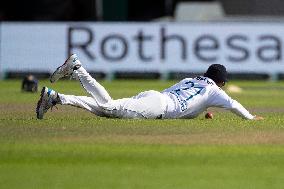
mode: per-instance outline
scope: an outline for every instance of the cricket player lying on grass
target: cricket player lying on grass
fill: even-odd
[[[139,93],[138,95],[128,98],[113,100],[103,86],[100,85],[95,79],[91,77],[81,64],[77,56],[73,54],[66,60],[64,64],[57,68],[49,80],[53,83],[64,77],[73,77],[79,80],[83,88],[89,93],[91,97],[60,94],[49,88],[43,87],[36,109],[37,118],[42,120],[45,113],[51,108],[57,104],[70,105],[83,108],[93,113],[98,116],[117,118],[135,118],[158,119],[194,118],[210,107],[220,107],[230,110],[237,115],[245,119],[255,120],[264,119],[261,117],[252,115],[239,103],[228,96],[220,87],[224,86],[227,80],[227,73],[226,69],[223,65],[217,64],[211,65],[203,76],[192,78],[186,78],[169,88],[161,92],[151,90]]]

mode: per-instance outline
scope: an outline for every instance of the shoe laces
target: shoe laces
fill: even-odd
[[[45,104],[44,108],[47,112],[48,111],[49,107],[52,112],[54,107],[58,110],[58,107],[56,106],[57,102],[55,100],[51,99],[50,101]]]
[[[71,79],[79,80],[79,76],[78,78],[77,74],[75,74],[76,70],[74,70],[70,76],[70,78],[68,79],[73,80]]]
[[[50,109],[51,109],[51,113],[53,110],[53,108],[57,108],[55,109],[58,110],[58,107],[56,105],[52,105]]]

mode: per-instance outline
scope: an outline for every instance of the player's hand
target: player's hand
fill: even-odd
[[[264,120],[264,118],[260,116],[256,116],[256,114],[253,119],[254,120]]]

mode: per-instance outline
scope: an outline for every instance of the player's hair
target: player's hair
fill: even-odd
[[[204,72],[204,76],[209,78],[213,80],[215,83],[226,82],[229,80],[227,78],[228,76],[225,66],[224,66],[220,64],[212,64],[207,70],[205,74]]]

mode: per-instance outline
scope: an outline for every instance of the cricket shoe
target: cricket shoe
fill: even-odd
[[[60,78],[67,77],[69,76],[71,79],[74,70],[75,70],[81,67],[81,63],[78,58],[76,54],[72,54],[64,63],[63,65],[59,66],[51,76],[50,78],[50,82],[53,83],[60,79]]]
[[[60,102],[60,100],[58,96],[58,93],[53,90],[46,87],[43,87],[41,91],[41,95],[39,100],[37,104],[36,110],[37,118],[39,119],[43,119],[44,114],[51,108],[56,105],[56,104]]]

